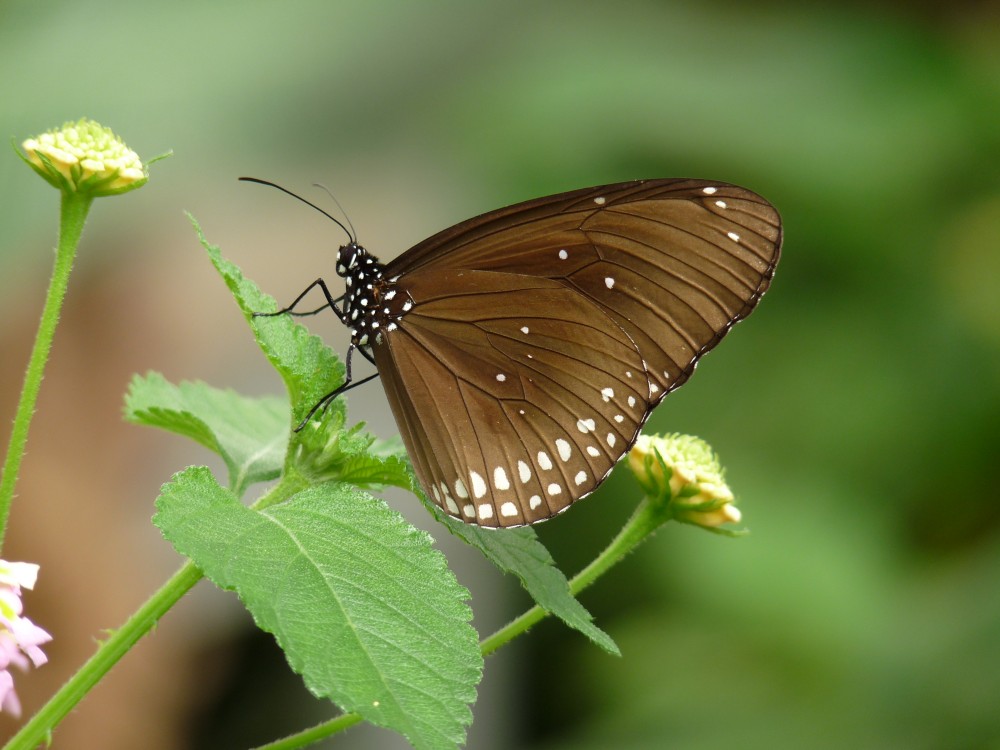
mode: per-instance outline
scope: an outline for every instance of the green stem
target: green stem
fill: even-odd
[[[99,647],[97,651],[20,731],[4,745],[4,750],[31,750],[48,741],[54,728],[140,638],[152,629],[160,618],[188,591],[204,576],[192,562],[187,562],[157,592]]]
[[[34,345],[25,375],[21,396],[16,412],[0,483],[0,548],[3,541],[15,488],[25,450],[31,420],[33,416],[46,362],[50,351],[79,241],[93,197],[89,195],[65,191],[62,195],[60,222],[60,233],[54,268]]]
[[[305,730],[256,748],[254,750],[296,750],[345,730],[359,723],[364,719],[356,713],[347,713]]]
[[[569,587],[574,596],[590,585],[633,550],[670,517],[664,510],[661,504],[655,504],[647,497],[642,500],[628,521],[601,554],[569,581]],[[549,612],[536,605],[481,642],[481,652],[484,658],[548,616]]]

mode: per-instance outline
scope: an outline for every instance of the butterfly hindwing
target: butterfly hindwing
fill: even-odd
[[[590,300],[556,281],[501,272],[438,270],[408,274],[405,285],[412,306],[393,331],[385,331],[372,349],[395,415],[420,480],[447,513],[483,526],[515,526],[548,518],[595,489],[632,443],[649,412],[649,383],[636,345],[615,321]]]

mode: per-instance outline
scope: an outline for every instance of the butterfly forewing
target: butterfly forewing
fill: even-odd
[[[497,270],[558,280],[598,304],[636,343],[650,374],[653,404],[688,378],[700,356],[717,344],[733,324],[749,314],[769,284],[779,255],[781,232],[779,215],[765,199],[743,188],[722,183],[693,180],[650,180],[598,187],[538,199],[470,219],[423,242],[390,263],[386,271],[392,276],[439,269]]]
[[[554,280],[490,271],[439,270],[408,274],[405,285],[412,307],[394,330],[384,334],[373,350],[389,399],[421,482],[447,513],[484,526],[517,526],[551,517],[594,489],[633,442],[648,412],[649,385],[640,355],[629,335],[592,301]]]

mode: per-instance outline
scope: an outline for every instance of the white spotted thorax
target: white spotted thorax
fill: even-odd
[[[344,304],[345,323],[349,326],[352,344],[369,349],[374,344],[381,344],[382,332],[395,330],[399,319],[414,306],[410,296],[384,277],[385,267],[363,247],[352,241],[339,249],[336,271],[345,281],[346,293]]]

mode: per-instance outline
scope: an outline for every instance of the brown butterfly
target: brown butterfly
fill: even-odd
[[[346,295],[335,300],[321,278],[281,312],[290,312],[313,286],[321,287],[328,305],[351,331],[347,382],[316,405],[318,409],[350,385],[350,354],[356,349],[376,365],[416,474],[430,497],[450,516],[485,527],[512,527],[546,520],[595,490],[634,443],[645,420],[665,395],[687,381],[700,357],[716,345],[735,324],[750,313],[769,286],[779,257],[782,234],[779,214],[765,199],[743,188],[719,182],[688,179],[655,179],[602,186],[543,197],[484,214],[438,233],[384,265],[353,239],[339,250],[336,271],[346,282]]]

